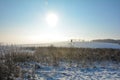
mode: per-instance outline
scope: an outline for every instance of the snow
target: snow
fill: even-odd
[[[87,48],[85,47],[90,48],[109,48],[120,49],[120,45],[118,44],[113,43],[109,43],[95,42],[76,42],[72,44],[74,45],[72,46],[79,47]]]
[[[31,69],[26,67],[27,70],[28,68],[28,73],[27,72],[24,76],[24,80],[31,80],[26,78],[28,77],[26,76],[30,75],[33,76],[32,71],[34,72],[34,79],[37,80],[120,80],[120,64],[115,63],[111,62],[104,62],[98,65],[97,62],[96,62],[94,66],[96,67],[82,67],[78,66],[80,67],[74,65],[70,66],[68,66],[68,64],[64,62],[62,62],[61,65],[54,67],[55,66],[50,66],[40,65],[40,64],[38,65],[42,67],[38,69],[32,69],[35,67],[31,66]],[[37,63],[31,62],[33,63],[28,63],[29,65],[33,64],[31,65],[39,64]],[[106,63],[106,66],[102,66],[103,63]],[[32,80],[33,78],[31,77]]]
[[[35,44],[31,45],[33,44],[29,45],[23,45],[27,47],[27,46],[31,47],[29,46],[40,47],[46,47],[50,46],[61,47],[71,47],[84,48],[107,48],[120,49],[120,44],[115,43],[111,43],[99,42],[87,42],[89,41],[83,42],[79,42],[75,41],[77,42],[72,42],[72,43],[67,41],[66,42],[62,42],[48,43],[39,44]]]
[[[23,75],[24,80],[33,80],[34,77],[34,80],[120,80],[120,63],[111,62],[107,62],[107,61],[105,62],[94,62],[94,64],[93,65],[89,65],[88,63],[88,65],[83,67],[82,65],[77,65],[76,63],[72,63],[72,65],[68,65],[70,64],[67,62],[62,62],[58,65],[60,66],[51,66],[45,65],[35,62],[26,62],[17,64],[21,67],[21,70],[25,72]],[[109,48],[120,49],[120,45],[111,43],[106,43],[90,42],[73,42],[72,45],[69,43],[63,43],[59,45],[58,43],[54,44],[54,46],[61,47],[69,47],[73,46],[74,47],[91,48]],[[34,53],[34,51],[21,49],[16,49],[16,47],[2,46],[0,48],[0,54],[3,54],[9,52],[9,50],[15,50],[19,51],[24,52]],[[19,77],[17,78],[15,79],[17,80],[21,80],[21,78]],[[35,66],[35,65],[37,65],[40,67],[36,69]]]
[[[46,47],[50,46],[61,47],[70,47],[83,48],[107,48],[120,49],[120,44],[114,43],[99,42],[87,42],[89,41],[83,42],[81,42],[77,41],[79,42],[75,41],[77,42],[72,42],[72,43],[67,41],[65,42],[60,42],[50,43],[36,44],[20,45],[14,45],[10,46],[6,45],[7,46],[3,45],[4,46],[0,45],[0,49],[2,46],[2,49],[7,49],[5,48],[9,49],[10,48],[15,49],[16,47],[20,48],[21,47]],[[27,52],[33,53],[33,51],[29,50],[23,50],[24,53],[24,51]]]
[[[111,43],[97,42],[74,42],[72,43],[68,42],[64,42],[62,43],[53,43],[54,46],[59,47],[71,47],[84,48],[107,48],[120,49],[120,45],[115,43]]]

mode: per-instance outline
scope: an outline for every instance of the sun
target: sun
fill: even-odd
[[[50,14],[49,12],[46,16],[46,21],[49,27],[50,26],[55,27],[58,23],[58,15],[52,12]]]

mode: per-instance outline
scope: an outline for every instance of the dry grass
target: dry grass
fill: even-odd
[[[11,49],[11,50],[2,49],[0,52],[1,53],[0,56],[0,80],[15,80],[15,78],[20,77],[21,77],[21,72],[20,67],[16,64],[20,62],[30,61],[34,58],[33,57],[31,54],[27,53],[20,53],[16,50]]]
[[[64,48],[60,47],[62,48],[58,47],[60,48],[52,47],[41,47],[37,48],[37,49],[35,53],[35,57],[37,61],[42,62],[50,63],[54,65],[58,65],[60,61],[66,61],[71,63],[73,62],[77,62],[78,64],[81,63],[89,63],[87,62],[91,63],[97,61],[113,61],[120,62],[120,50],[118,49],[119,50],[115,49],[99,49],[83,48]]]
[[[12,51],[4,51],[0,52],[1,53],[0,56],[0,80],[15,80],[12,78],[16,77],[20,77],[21,76],[20,73],[20,69],[18,65],[16,65],[16,63],[23,62],[28,62],[33,61],[38,62],[42,64],[43,64],[43,63],[48,65],[59,66],[59,62],[65,61],[64,62],[70,63],[70,64],[75,62],[76,63],[79,65],[80,64],[85,65],[89,63],[91,64],[97,61],[101,62],[104,61],[114,61],[119,63],[120,61],[120,50],[118,49],[98,49],[82,48],[71,48],[55,47],[39,47],[37,48],[26,48],[29,49],[35,50],[35,53],[34,54],[19,52],[15,50],[16,51],[10,50]],[[2,52],[7,52],[4,54],[2,54]]]

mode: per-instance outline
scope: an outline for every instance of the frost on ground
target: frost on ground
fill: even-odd
[[[73,48],[47,47],[29,48],[20,48],[6,46],[2,46],[1,48],[0,46],[0,80],[120,80],[120,50],[116,49],[99,49],[81,48]]]
[[[23,71],[26,71],[23,76],[24,80],[120,80],[120,64],[108,62],[104,62],[99,64],[97,63],[95,63],[95,66],[91,67],[93,66],[89,67],[91,66],[87,67],[77,66],[78,65],[74,64],[71,66],[68,64],[64,62],[64,64],[62,61],[61,65],[55,67],[51,66],[39,65],[41,64],[33,62],[31,63],[24,63],[28,65],[26,66],[23,65],[25,64],[20,64],[20,67],[21,65]],[[106,65],[103,64],[107,64],[108,65]],[[105,65],[104,66],[103,66],[101,65]]]

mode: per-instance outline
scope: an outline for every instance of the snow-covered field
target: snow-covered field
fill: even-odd
[[[17,78],[16,80],[47,80],[120,80],[120,63],[112,62],[94,62],[94,64],[90,65],[77,65],[76,63],[72,63],[72,65],[66,62],[60,62],[60,64],[59,65],[55,67],[56,66],[50,66],[43,64],[45,65],[35,62],[27,62],[23,63],[20,63],[19,66],[21,67],[21,71],[25,73],[23,74],[22,78],[24,79]],[[69,43],[59,43],[53,44],[54,46],[63,47],[69,47],[73,46],[74,47],[91,48],[109,48],[120,49],[120,45],[111,43],[105,43],[89,42],[76,42],[72,43],[72,45]],[[9,49],[12,50],[17,50],[21,52],[25,52],[34,53],[34,51],[22,49],[16,49],[16,47],[11,47],[4,46],[0,47],[0,53],[3,54],[9,51]]]
[[[72,42],[74,43],[66,42],[62,42],[60,43],[53,43],[54,46],[63,47],[69,47],[73,46],[71,47],[84,48],[107,48],[120,49],[120,45],[115,43],[111,43],[97,42]]]
[[[62,62],[60,66],[55,67],[51,66],[44,66],[40,64],[32,62],[33,63],[26,63],[28,64],[28,68],[27,65],[25,68],[22,64],[21,66],[22,66],[24,70],[28,71],[28,72],[24,74],[24,80],[32,80],[34,76],[34,78],[36,80],[120,80],[120,64],[115,63],[111,62],[103,62],[98,64],[98,62],[93,65],[95,66],[86,67],[76,66],[76,64],[74,64],[71,66],[70,67],[67,63],[63,62]],[[37,68],[34,68],[33,65],[37,65]],[[34,75],[33,74],[34,72]]]
[[[25,45],[23,45],[27,47],[28,45],[29,47],[32,46],[36,46],[36,47],[40,46],[44,47],[49,46],[62,47],[71,47],[84,48],[107,48],[120,49],[120,44],[115,43],[111,43],[99,42],[71,42],[73,43],[66,41],[68,42],[63,42],[49,43],[37,44]]]
[[[107,48],[120,49],[120,44],[115,43],[111,43],[99,42],[87,42],[89,41],[83,42],[81,42],[77,41],[79,42],[75,41],[77,42],[72,42],[72,43],[67,41],[65,42],[61,42],[49,43],[35,44],[31,44],[19,45],[13,46],[14,48],[19,47],[46,47],[50,46],[61,47],[70,47],[83,48]],[[8,47],[12,47],[10,46],[6,46],[3,48]]]

